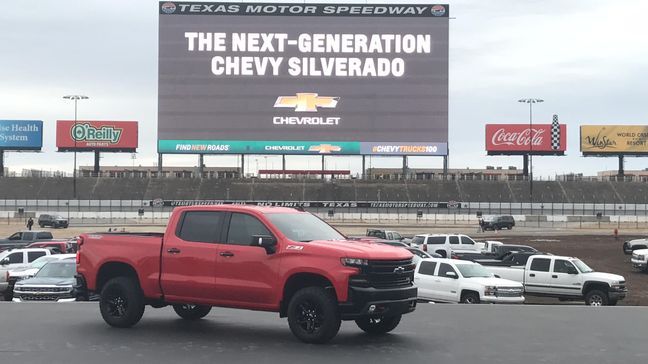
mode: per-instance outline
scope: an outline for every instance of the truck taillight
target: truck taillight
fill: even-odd
[[[76,260],[76,264],[79,264],[80,262],[80,251],[83,244],[83,238],[79,236],[78,238],[77,236],[77,245]]]

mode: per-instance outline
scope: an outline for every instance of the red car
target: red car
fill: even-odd
[[[417,301],[417,289],[413,284],[414,266],[411,253],[404,249],[366,241],[348,241],[342,234],[314,215],[288,208],[225,205],[180,207],[174,210],[165,233],[102,233],[81,235],[77,257],[78,281],[90,293],[100,293],[100,313],[109,326],[129,327],[141,320],[146,304],[156,308],[171,304],[178,315],[186,319],[199,319],[208,314],[212,306],[279,312],[280,317],[287,317],[290,329],[296,337],[305,342],[322,344],[337,335],[342,320],[354,320],[359,327],[369,333],[386,333],[397,327],[403,314],[414,311]]]

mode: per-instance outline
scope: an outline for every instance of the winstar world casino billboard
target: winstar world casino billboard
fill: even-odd
[[[566,148],[566,125],[557,123],[551,124],[533,124],[531,130],[528,124],[486,124],[486,149],[488,155],[522,155],[526,154],[541,155],[564,155]]]
[[[164,153],[338,154],[417,155],[446,155],[448,134],[448,23],[449,7],[445,5],[365,5],[159,2],[159,52],[158,151]]]
[[[56,143],[59,151],[94,151],[117,152],[135,152],[138,146],[138,123],[135,121],[97,121],[79,120],[75,122],[74,120],[57,120]]]

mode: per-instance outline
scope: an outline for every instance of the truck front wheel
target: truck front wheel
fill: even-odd
[[[207,306],[184,304],[177,304],[173,306],[174,311],[182,318],[188,320],[197,320],[202,318],[206,316],[211,310],[211,306]]]
[[[373,318],[368,317],[355,320],[358,327],[364,331],[369,334],[375,335],[379,335],[387,333],[395,329],[399,325],[402,315],[398,315],[396,316]]]
[[[608,296],[605,292],[598,290],[590,290],[585,296],[585,304],[589,306],[607,306],[608,304]]]
[[[110,280],[106,283],[101,291],[99,306],[101,314],[105,322],[111,326],[121,328],[131,327],[140,321],[145,309],[144,298],[138,283],[134,280],[127,277],[118,277]]]
[[[308,287],[300,290],[295,293],[290,300],[287,312],[289,326],[293,334],[303,342],[319,344],[324,343],[330,340],[336,335],[340,328],[341,320],[339,315],[335,298],[322,287]]]

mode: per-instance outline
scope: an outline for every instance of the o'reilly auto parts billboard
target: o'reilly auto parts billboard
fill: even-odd
[[[57,120],[56,144],[59,151],[96,151],[119,152],[135,152],[138,146],[138,123],[135,121],[101,121],[79,120],[75,122],[74,120]]]
[[[552,123],[554,124],[533,124],[531,128],[529,124],[486,124],[486,150],[489,155],[522,155],[526,154],[541,155],[563,155],[566,149],[566,124]]]
[[[609,154],[618,155],[624,154],[631,155],[641,155],[648,154],[648,125],[582,125],[580,128],[580,144],[581,152],[585,155]]]
[[[42,150],[43,126],[43,121],[39,120],[0,120],[0,150]]]
[[[394,155],[446,155],[448,134],[448,5],[415,5],[219,3],[161,2],[159,6],[159,76],[158,149],[160,153],[363,154]]]

